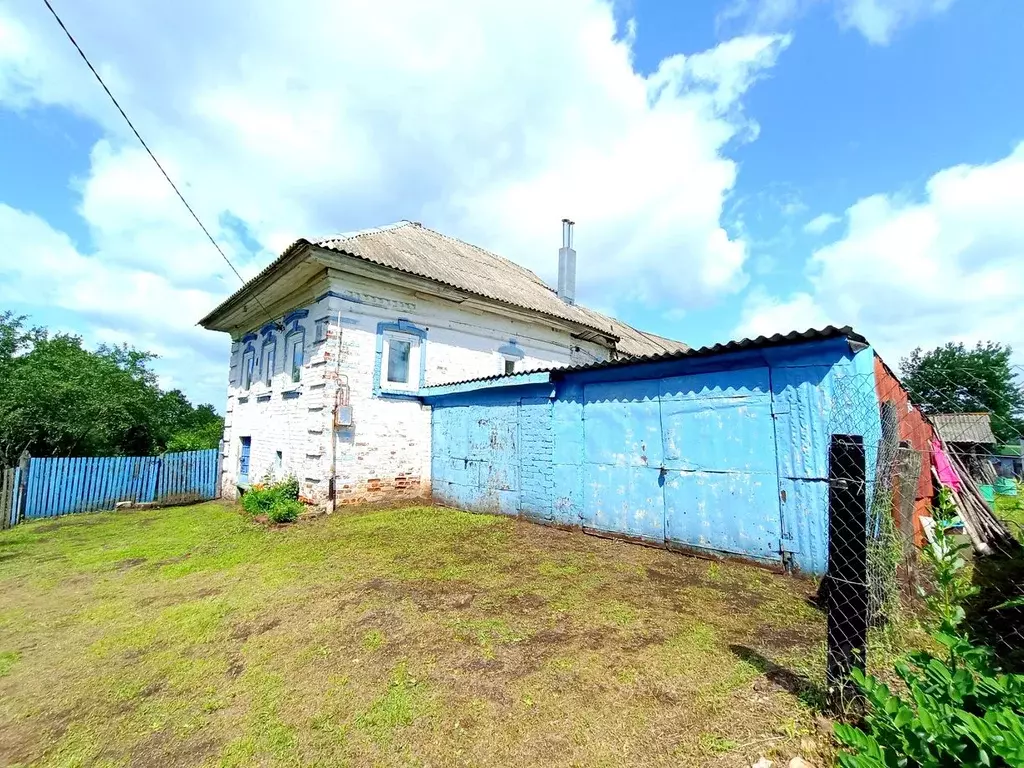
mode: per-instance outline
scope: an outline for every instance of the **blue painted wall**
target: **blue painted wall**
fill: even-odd
[[[424,397],[432,406],[432,482],[436,500],[459,508],[518,515],[539,521],[625,536],[671,547],[695,549],[780,564],[785,556],[793,568],[810,573],[824,573],[827,554],[827,460],[829,437],[836,433],[863,435],[868,452],[868,478],[873,477],[875,456],[881,431],[874,381],[873,351],[867,347],[855,353],[843,338],[747,352],[551,375],[551,381],[481,389]]]

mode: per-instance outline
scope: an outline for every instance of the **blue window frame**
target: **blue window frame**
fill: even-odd
[[[426,329],[419,328],[403,318],[393,322],[378,322],[374,379],[374,396],[414,399],[420,387],[424,385],[426,360],[425,355]]]
[[[252,343],[257,339],[256,333],[248,333],[242,337],[243,348],[240,383],[243,390],[248,391],[250,388],[253,380],[256,361],[256,354],[255,349]]]
[[[305,330],[300,321],[308,316],[308,310],[303,309],[294,311],[286,315],[283,322],[285,326],[292,325],[285,337],[285,366],[289,373],[291,383],[297,383],[301,381],[303,367],[305,360]]]
[[[290,334],[287,341],[288,357],[290,364],[290,378],[292,382],[297,382],[301,381],[302,370],[304,362],[304,333]]]
[[[255,351],[250,347],[243,352],[242,363],[241,381],[242,389],[246,391],[250,389],[253,380],[255,365]]]
[[[277,328],[276,323],[269,323],[261,329],[260,333],[263,337],[259,363],[263,381],[266,386],[271,386],[276,366],[276,339],[275,332]]]
[[[264,340],[261,355],[261,368],[264,382],[268,387],[272,385],[273,377],[276,371],[276,341],[272,336]]]

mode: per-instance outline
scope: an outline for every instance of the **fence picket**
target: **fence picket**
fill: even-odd
[[[71,460],[71,479],[69,491],[69,501],[65,514],[77,513],[81,511],[80,507],[81,499],[81,487],[84,476],[84,463],[88,460],[83,458],[75,458]]]

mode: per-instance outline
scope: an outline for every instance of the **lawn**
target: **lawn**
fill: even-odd
[[[476,766],[748,765],[763,754],[777,760],[800,754],[825,763],[829,747],[815,727],[811,681],[822,678],[824,617],[807,602],[814,585],[741,564],[717,563],[503,518],[425,507],[341,513],[279,529],[259,527],[225,504],[212,503],[188,507],[83,515],[25,524],[0,534],[0,765],[275,766],[397,765]]]

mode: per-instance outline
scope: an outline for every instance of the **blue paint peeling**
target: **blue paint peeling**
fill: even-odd
[[[645,363],[608,369],[523,376],[421,392],[432,408],[432,484],[437,500],[460,508],[522,516],[542,522],[625,536],[670,547],[689,548],[781,565],[785,557],[800,571],[819,574],[825,570],[827,547],[827,452],[831,433],[862,434],[868,447],[868,478],[872,477],[876,450],[881,431],[874,385],[873,350],[852,351],[845,339],[833,339],[700,359]]]

